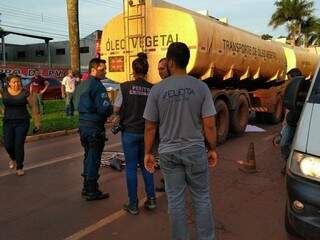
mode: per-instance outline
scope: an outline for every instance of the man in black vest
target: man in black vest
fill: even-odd
[[[119,114],[118,120],[122,131],[122,144],[125,156],[126,166],[126,177],[129,202],[123,206],[124,210],[134,215],[139,214],[137,191],[137,167],[138,163],[142,172],[145,185],[145,189],[147,197],[147,201],[144,203],[144,207],[150,210],[157,208],[156,207],[153,174],[149,173],[144,166],[144,128],[145,122],[143,118],[143,114],[149,92],[150,92],[152,85],[145,80],[148,70],[148,62],[144,53],[139,53],[137,59],[134,60],[132,64],[134,79],[136,80],[122,83],[116,100],[114,104],[114,113]]]

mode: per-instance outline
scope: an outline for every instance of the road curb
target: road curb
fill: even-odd
[[[73,134],[77,133],[78,129],[70,129],[68,130],[63,130],[52,132],[45,133],[34,135],[27,136],[25,142],[32,142],[36,141],[50,138],[55,137],[64,136]],[[3,139],[0,139],[0,145],[3,145]]]
[[[32,142],[40,140],[47,139],[52,137],[56,137],[69,135],[77,133],[78,129],[71,129],[67,130],[64,130],[52,132],[40,134],[28,136],[27,135],[26,142]]]
[[[33,142],[35,141],[42,140],[50,138],[55,137],[65,136],[77,133],[78,132],[78,128],[74,129],[69,129],[52,132],[45,133],[34,135],[27,136],[25,143],[26,142]],[[110,123],[106,123],[108,124],[105,124],[106,129],[111,127],[113,125]],[[4,140],[0,139],[0,145],[3,145],[3,141]]]

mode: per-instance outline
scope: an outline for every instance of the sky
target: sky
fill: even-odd
[[[66,0],[0,0],[0,27],[6,30],[51,37],[56,41],[67,40],[68,36],[66,5]],[[281,27],[274,29],[268,26],[271,16],[275,10],[274,3],[275,0],[168,0],[168,2],[196,11],[203,10],[208,10],[210,15],[218,18],[227,17],[229,24],[260,35],[266,33],[276,37],[283,35],[287,35],[286,27]],[[109,19],[121,13],[122,9],[122,0],[79,0],[79,6],[80,37],[84,37],[98,29],[102,29]],[[26,44],[39,42],[38,40],[12,35],[5,38],[7,43]],[[320,0],[314,0],[315,6],[315,15],[320,18]]]

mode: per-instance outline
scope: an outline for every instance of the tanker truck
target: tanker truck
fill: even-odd
[[[299,68],[306,79],[310,79],[320,58],[310,49],[294,47],[276,42],[263,40],[259,36],[229,25],[215,18],[201,14],[161,0],[123,0],[123,12],[109,21],[104,28],[102,35],[100,49],[101,58],[107,60],[107,77],[119,83],[132,79],[131,63],[136,57],[138,52],[143,52],[147,54],[150,67],[147,79],[154,84],[158,83],[160,79],[157,70],[158,61],[165,56],[170,43],[178,41],[186,43],[190,50],[190,60],[187,68],[188,74],[206,82],[211,91],[217,112],[216,118],[217,130],[217,140],[220,144],[226,141],[229,134],[240,135],[245,131],[250,113],[254,111],[257,117],[262,117],[274,123],[279,122],[283,114],[282,99],[287,80],[286,73],[293,68]]]

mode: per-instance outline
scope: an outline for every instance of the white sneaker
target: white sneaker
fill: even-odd
[[[12,160],[10,160],[9,163],[9,167],[10,169],[14,169],[16,166],[16,162]]]
[[[20,169],[19,170],[18,169],[16,173],[17,175],[18,176],[23,176],[25,174],[24,170]]]

